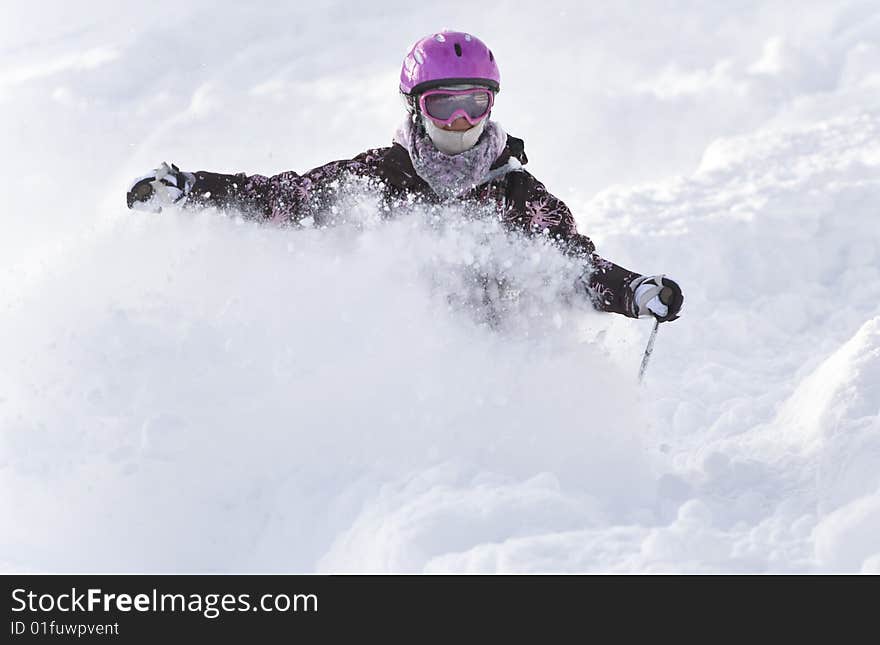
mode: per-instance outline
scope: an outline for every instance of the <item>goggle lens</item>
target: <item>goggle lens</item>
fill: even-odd
[[[493,104],[492,93],[488,90],[478,90],[450,91],[435,90],[425,93],[421,98],[421,106],[424,113],[433,119],[445,123],[451,122],[459,116],[463,116],[473,125],[488,114]]]

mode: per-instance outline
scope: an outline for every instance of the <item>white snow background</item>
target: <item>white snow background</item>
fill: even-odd
[[[0,567],[3,571],[580,572],[880,572],[880,6],[875,2],[444,2],[307,3],[157,2],[6,2],[0,28]],[[311,167],[388,143],[403,114],[396,88],[401,57],[416,38],[444,27],[469,30],[489,42],[501,66],[503,87],[493,116],[511,133],[525,139],[532,172],[569,205],[604,257],[643,273],[665,272],[681,282],[687,299],[681,320],[661,327],[645,383],[638,388],[635,376],[652,323],[593,312],[566,292],[574,268],[539,243],[516,244],[473,224],[428,231],[418,213],[382,224],[369,197],[343,205],[352,223],[328,230],[272,228],[211,212],[134,213],[123,205],[128,182],[167,159],[185,169],[268,174]],[[523,292],[499,329],[482,325],[469,270],[506,270]]]

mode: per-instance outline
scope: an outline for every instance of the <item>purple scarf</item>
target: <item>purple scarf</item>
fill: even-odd
[[[406,148],[409,153],[413,166],[418,175],[427,182],[433,191],[444,200],[462,195],[490,179],[490,167],[494,163],[506,146],[507,136],[501,127],[493,121],[488,121],[483,132],[478,141],[472,148],[456,155],[447,155],[438,150],[422,127],[408,119],[397,132],[394,141]]]

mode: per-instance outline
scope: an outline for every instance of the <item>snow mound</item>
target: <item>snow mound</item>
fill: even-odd
[[[814,533],[816,556],[822,566],[827,570],[838,572],[854,572],[877,573],[880,556],[880,489],[872,494],[855,500],[838,509],[826,517],[816,528]]]
[[[866,322],[855,335],[821,364],[811,375],[804,379],[781,410],[774,426],[786,435],[788,442],[805,451],[823,450],[841,436],[847,437],[848,442],[863,429],[868,429],[876,423],[880,414],[880,315]]]

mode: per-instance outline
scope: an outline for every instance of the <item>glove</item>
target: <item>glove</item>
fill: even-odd
[[[663,322],[676,320],[683,304],[683,296],[679,285],[674,281],[661,275],[656,276],[642,276],[632,281],[629,288],[633,291],[634,313],[639,317],[653,315],[658,321]]]
[[[135,179],[127,192],[127,204],[128,208],[160,213],[163,206],[181,203],[192,189],[195,182],[195,176],[191,173],[180,171],[176,165],[169,166],[163,162],[161,166],[148,175]]]

